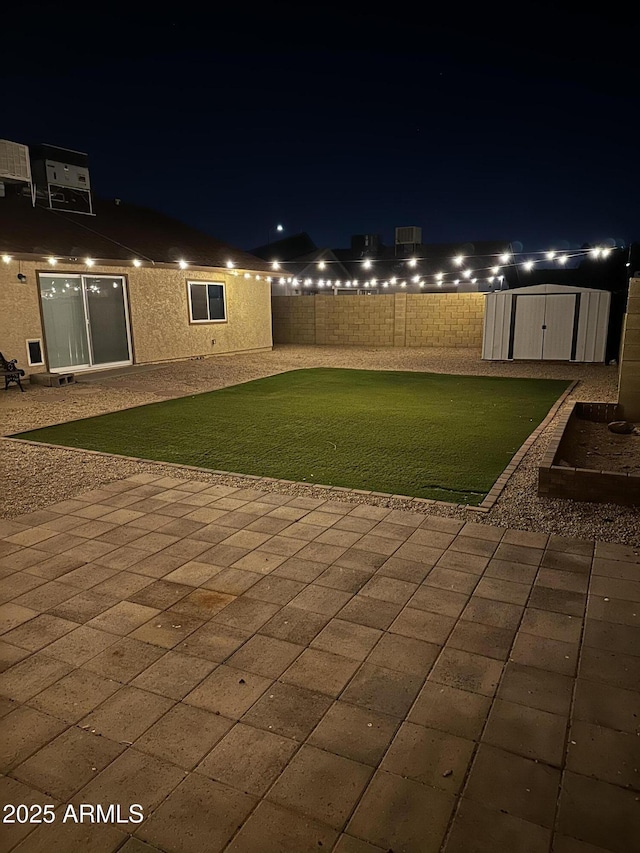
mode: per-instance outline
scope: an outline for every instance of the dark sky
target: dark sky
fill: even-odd
[[[640,239],[640,86],[638,21],[603,4],[599,11],[571,15],[547,3],[529,4],[498,16],[448,5],[421,21],[414,6],[388,4],[386,17],[347,12],[341,7],[278,3],[204,15],[191,6],[166,18],[159,5],[131,13],[124,4],[107,7],[73,4],[14,13],[3,33],[0,137],[27,143],[46,142],[89,152],[93,186],[99,194],[156,207],[245,249],[266,242],[271,228],[281,222],[289,234],[307,230],[318,245],[348,246],[351,233],[380,233],[391,243],[395,225],[421,225],[425,242],[503,239],[522,242],[525,250]]]

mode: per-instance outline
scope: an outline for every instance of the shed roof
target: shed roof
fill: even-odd
[[[566,293],[566,294],[590,292],[602,292],[602,289],[562,285],[550,283],[526,286],[496,292],[498,294],[503,293],[508,293],[512,295],[561,294]]]

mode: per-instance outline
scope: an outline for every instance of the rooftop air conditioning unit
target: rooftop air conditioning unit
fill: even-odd
[[[396,245],[403,244],[412,244],[417,245],[422,243],[422,231],[421,227],[409,226],[407,227],[397,227],[395,230],[395,241]]]
[[[0,140],[0,181],[14,181],[18,182],[31,183],[31,173],[28,146],[6,140]]]

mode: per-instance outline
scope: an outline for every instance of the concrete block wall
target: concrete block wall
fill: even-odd
[[[394,334],[394,295],[373,297],[318,295],[301,299],[289,296],[288,301],[313,301],[315,305],[315,343],[319,345],[392,346]]]
[[[369,296],[346,296],[320,295],[300,297],[274,295],[272,299],[274,343],[346,346],[424,347],[481,347],[485,298],[480,293],[418,294],[394,293]]]
[[[274,342],[296,344],[316,344],[315,315],[315,302],[313,297],[292,298],[279,296],[272,296],[272,305],[273,335]]]
[[[451,294],[408,294],[406,345],[418,347],[436,346],[441,347],[480,347],[482,344],[485,297],[479,293],[455,293]]]
[[[618,397],[624,419],[640,422],[640,278],[633,278],[630,282],[630,288],[624,327],[621,354],[619,380],[619,393]]]

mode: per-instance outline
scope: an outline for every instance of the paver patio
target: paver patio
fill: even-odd
[[[51,824],[7,824],[0,840],[0,851],[166,853],[304,853],[308,851],[422,853],[629,853],[638,848],[640,829],[640,554],[631,547],[519,531],[376,507],[303,498],[145,474],[117,482],[20,518],[0,521],[0,617],[3,803],[54,804],[58,818]],[[143,823],[79,824],[61,821],[66,803],[119,804],[124,818],[134,802],[144,807]]]

